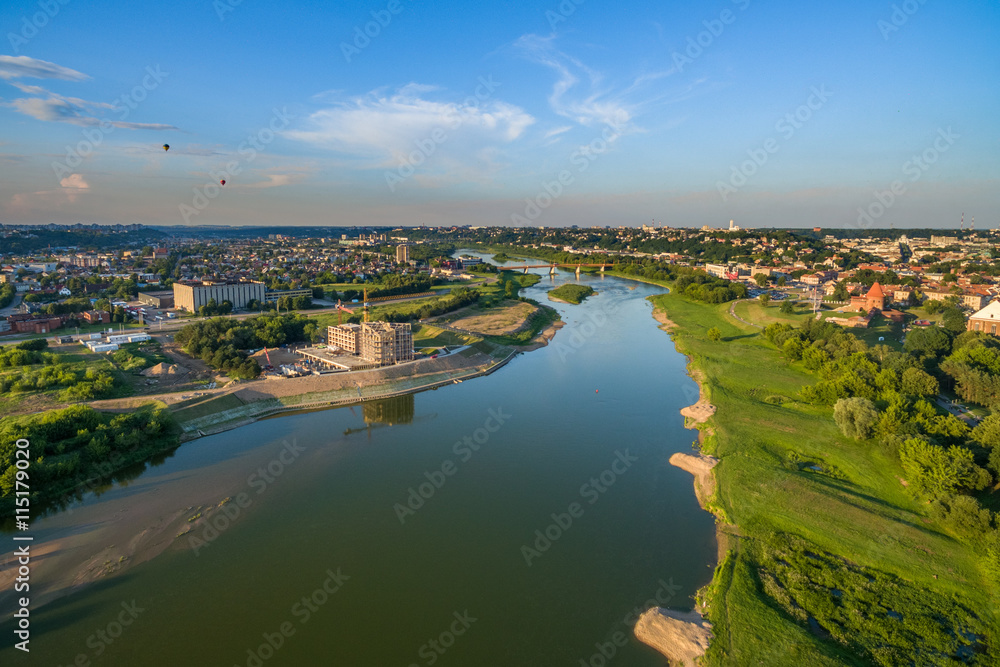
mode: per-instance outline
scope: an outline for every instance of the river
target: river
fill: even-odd
[[[662,667],[665,659],[631,637],[630,614],[658,596],[663,605],[690,609],[694,592],[710,580],[716,555],[713,517],[697,505],[690,475],[667,464],[671,453],[691,451],[695,433],[684,429],[678,410],[697,399],[697,388],[685,372],[685,361],[653,319],[647,297],[660,287],[584,274],[580,281],[599,291],[579,306],[554,303],[566,324],[549,346],[519,356],[491,375],[392,401],[281,416],[185,444],[172,456],[125,485],[88,497],[70,511],[34,521],[35,552],[76,536],[75,550],[115,553],[109,526],[136,516],[149,523],[233,498],[213,513],[218,531],[203,521],[188,535],[170,536],[162,553],[32,611],[30,656],[14,649],[7,606],[0,660],[5,665],[203,665],[500,666],[609,665]],[[522,292],[548,304],[546,290],[575,278],[566,271]],[[45,578],[43,557],[32,575]]]

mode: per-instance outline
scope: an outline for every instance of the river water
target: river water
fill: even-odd
[[[387,402],[283,416],[194,441],[129,484],[86,499],[71,512],[39,520],[32,526],[39,542],[85,531],[164,496],[184,509],[184,498],[232,499],[225,508],[244,508],[218,531],[194,530],[155,558],[32,611],[30,656],[13,649],[9,609],[4,609],[2,665],[178,665],[525,666],[584,665],[663,666],[663,658],[631,637],[632,611],[645,609],[657,595],[663,605],[690,609],[694,592],[710,580],[716,549],[713,518],[697,506],[690,475],[667,464],[672,452],[690,452],[695,433],[685,430],[678,409],[697,400],[697,388],[685,373],[685,361],[653,320],[647,296],[661,289],[623,280],[583,276],[599,293],[578,306],[554,303],[566,324],[548,347],[523,354],[492,375]],[[575,278],[563,272],[523,292],[545,303],[547,289]]]

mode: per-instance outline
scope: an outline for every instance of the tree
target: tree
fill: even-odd
[[[947,332],[940,328],[931,326],[914,330],[908,333],[904,346],[905,351],[919,357],[937,357],[948,353],[951,347],[951,339]]]
[[[783,300],[779,310],[783,314],[789,315],[794,313],[794,307],[790,299]]]
[[[780,276],[777,281],[777,285],[780,287],[784,287],[786,285],[787,281],[786,277],[784,276]]]
[[[930,396],[937,395],[939,388],[938,381],[931,375],[920,369],[911,367],[904,370],[902,374],[902,391],[906,394],[925,396]]]
[[[975,464],[973,454],[969,449],[960,446],[942,447],[920,438],[912,438],[904,441],[900,448],[900,459],[910,485],[915,491],[937,498],[950,496],[961,490],[980,490],[989,485],[992,480],[990,473]]]
[[[759,296],[759,300],[762,306],[767,307],[771,299],[770,293],[764,293]]]
[[[959,308],[950,307],[945,309],[942,322],[942,326],[946,329],[956,334],[960,334],[966,330],[966,319],[964,314]]]
[[[713,327],[708,330],[707,335],[708,339],[712,341],[717,341],[721,340],[721,331],[717,327]]]
[[[763,273],[756,273],[753,277],[757,285],[762,288],[768,285],[769,279],[767,275]]]
[[[847,289],[845,280],[841,280],[836,285],[832,296],[835,301],[848,301],[850,297],[849,293]]]
[[[860,397],[852,397],[839,399],[834,407],[834,419],[844,435],[858,440],[870,438],[880,417],[874,405],[870,400]]]

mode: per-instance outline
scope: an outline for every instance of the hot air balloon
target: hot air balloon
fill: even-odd
[[[164,151],[168,151],[170,147],[169,144],[165,144],[161,147],[163,147]]]
[[[226,183],[227,182],[223,179],[224,180],[220,180],[220,184],[224,186]]]

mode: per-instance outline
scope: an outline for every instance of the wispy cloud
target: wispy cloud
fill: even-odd
[[[331,106],[312,113],[302,127],[286,131],[285,136],[358,159],[371,168],[394,167],[404,161],[417,147],[418,141],[432,141],[431,134],[439,129],[447,138],[443,141],[436,141],[434,152],[448,153],[455,160],[461,154],[472,160],[477,152],[488,146],[500,146],[518,139],[534,121],[533,117],[518,107],[501,101],[489,99],[475,103],[430,100],[430,93],[441,92],[436,88],[418,84],[411,84],[392,92],[377,90],[366,95],[337,101]]]
[[[603,76],[580,61],[555,47],[555,34],[545,37],[527,33],[513,43],[514,50],[527,59],[550,68],[557,76],[548,100],[552,111],[581,125],[589,127],[601,124],[623,126],[634,118],[634,110],[622,93],[617,93],[603,81]]]
[[[49,62],[25,56],[10,56],[0,55],[0,79],[9,80],[20,78],[30,78],[57,79],[73,81],[84,81],[90,79],[90,77],[78,71]]]
[[[61,122],[85,127],[108,126],[125,129],[166,131],[178,129],[173,125],[158,123],[141,123],[106,119],[94,114],[103,111],[123,111],[124,107],[109,103],[88,101],[80,98],[61,95],[47,90],[41,86],[19,83],[18,78],[43,78],[73,81],[87,81],[90,77],[74,70],[52,63],[24,56],[0,56],[0,78],[24,93],[35,97],[18,98],[0,105],[11,108],[24,115],[46,122]]]
[[[90,114],[87,109],[95,109],[116,110],[113,104],[86,101],[79,98],[65,97],[46,91],[49,97],[19,98],[2,105],[14,109],[20,113],[38,120],[49,122],[62,122],[87,127],[95,127],[105,123],[117,128],[143,130],[156,130],[160,131],[177,130],[174,125],[155,123],[143,123],[108,120]]]

